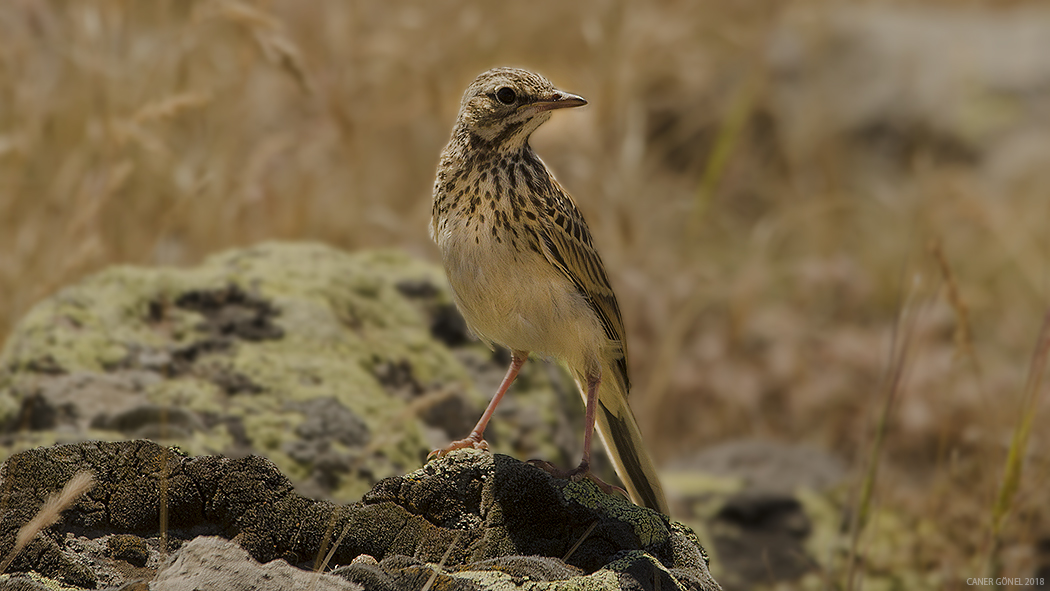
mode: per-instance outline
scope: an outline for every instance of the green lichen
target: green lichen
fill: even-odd
[[[577,482],[569,482],[563,490],[566,497],[576,501],[589,508],[602,510],[622,521],[631,524],[643,547],[649,547],[667,542],[669,538],[667,525],[658,513],[635,504],[621,496],[607,494],[594,483],[587,479]]]
[[[0,574],[0,587],[15,589],[23,588],[26,578],[34,583],[48,589],[55,591],[82,591],[82,587],[70,586],[66,585],[56,580],[42,576],[34,572],[14,574]]]
[[[286,445],[298,439],[295,429],[304,419],[294,404],[318,398],[334,398],[363,419],[372,438],[365,449],[373,478],[402,472],[419,465],[429,446],[410,397],[394,395],[377,378],[377,369],[393,363],[410,368],[410,379],[424,391],[411,396],[456,391],[480,409],[492,392],[479,393],[472,384],[470,373],[450,348],[437,341],[428,322],[434,307],[453,303],[441,269],[396,251],[349,254],[320,244],[274,242],[216,254],[194,268],[112,267],[66,288],[35,306],[13,330],[0,357],[0,421],[16,429],[23,401],[62,373],[120,374],[125,371],[157,371],[162,379],[143,388],[143,401],[219,418],[207,427],[165,442],[184,445],[190,453],[244,453],[243,443],[236,448],[227,421],[241,422],[255,452],[267,455],[293,478],[311,471],[287,455]],[[179,298],[190,292],[219,292],[233,285],[278,310],[269,320],[284,334],[279,338],[256,340],[231,337],[227,347],[198,347],[202,340],[219,337],[206,331],[206,315],[179,305]],[[524,408],[535,408],[551,426],[559,420],[550,375],[535,361],[523,373],[513,393]],[[181,351],[192,358],[190,370],[143,368],[140,360]],[[522,436],[518,427],[498,420],[491,425],[495,441],[515,441]],[[530,440],[541,457],[558,458],[556,444],[537,435]],[[245,377],[251,385],[247,391],[225,390],[219,376]],[[366,490],[368,483],[348,475],[339,485],[340,493]],[[406,294],[398,285],[421,286],[424,296]],[[35,436],[17,437],[28,444]],[[484,351],[482,344],[469,346]]]

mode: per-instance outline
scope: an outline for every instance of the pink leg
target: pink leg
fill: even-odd
[[[472,447],[476,449],[489,449],[483,437],[484,432],[498,404],[516,378],[528,357],[528,352],[522,351],[513,351],[511,364],[497,391],[479,420],[468,437],[464,439],[453,441],[445,448],[432,451],[427,458],[441,457],[457,449]]]
[[[593,482],[607,494],[614,494],[619,493],[626,497],[629,496],[625,490],[617,486],[606,483],[590,472],[590,464],[591,450],[598,403],[598,393],[601,380],[600,374],[588,377],[585,417],[583,458],[577,468],[569,470],[562,470],[558,469],[548,462],[541,460],[530,460],[529,463],[546,471],[556,478],[569,479],[576,482],[587,479]]]
[[[598,392],[601,380],[600,374],[597,376],[589,377],[587,384],[587,394],[585,414],[584,439],[583,457],[580,464],[572,473],[573,478],[578,475],[581,478],[589,473],[590,460],[592,440],[596,416],[596,410],[598,399]],[[579,480],[579,478],[574,478],[574,480]]]

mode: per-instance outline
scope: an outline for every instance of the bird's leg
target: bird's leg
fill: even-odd
[[[586,400],[583,456],[580,463],[575,469],[567,470],[558,469],[548,462],[540,460],[531,460],[529,463],[546,471],[556,478],[567,479],[576,482],[586,479],[592,481],[603,491],[607,494],[620,493],[627,497],[627,492],[620,487],[606,483],[596,476],[590,473],[590,456],[598,403],[598,395],[601,378],[600,374],[588,376]]]
[[[454,441],[442,449],[434,450],[428,455],[428,459],[435,457],[441,457],[456,449],[471,448],[487,450],[489,444],[483,439],[484,432],[498,404],[516,378],[528,357],[528,351],[513,351],[510,366],[497,391],[479,420],[471,432],[466,438]]]
[[[598,392],[601,380],[600,374],[587,378],[587,391],[585,411],[584,436],[584,443],[582,460],[578,467],[568,473],[568,477],[577,482],[589,474],[591,449],[598,402]]]

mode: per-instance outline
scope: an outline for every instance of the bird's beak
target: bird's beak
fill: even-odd
[[[588,104],[586,100],[580,96],[560,91],[556,91],[548,97],[543,98],[521,107],[538,112],[548,111],[550,110],[577,107]]]

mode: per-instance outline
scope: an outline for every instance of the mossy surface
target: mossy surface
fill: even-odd
[[[474,385],[479,373],[502,374],[502,363],[464,331],[440,269],[396,251],[349,254],[320,244],[273,242],[217,254],[195,268],[112,267],[68,287],[36,305],[15,328],[0,357],[0,424],[16,434],[4,448],[3,456],[33,444],[96,438],[111,440],[145,437],[183,446],[189,453],[263,454],[309,491],[341,500],[354,499],[379,479],[415,469],[433,447],[466,434],[490,395]],[[568,431],[566,415],[549,410],[565,406],[567,396],[551,387],[560,377],[534,362],[527,367],[503,416],[493,422],[489,437],[495,448],[571,463],[573,438],[550,436]],[[338,445],[343,426],[310,427],[318,399],[328,401],[326,408],[350,415],[361,435],[350,445]]]

